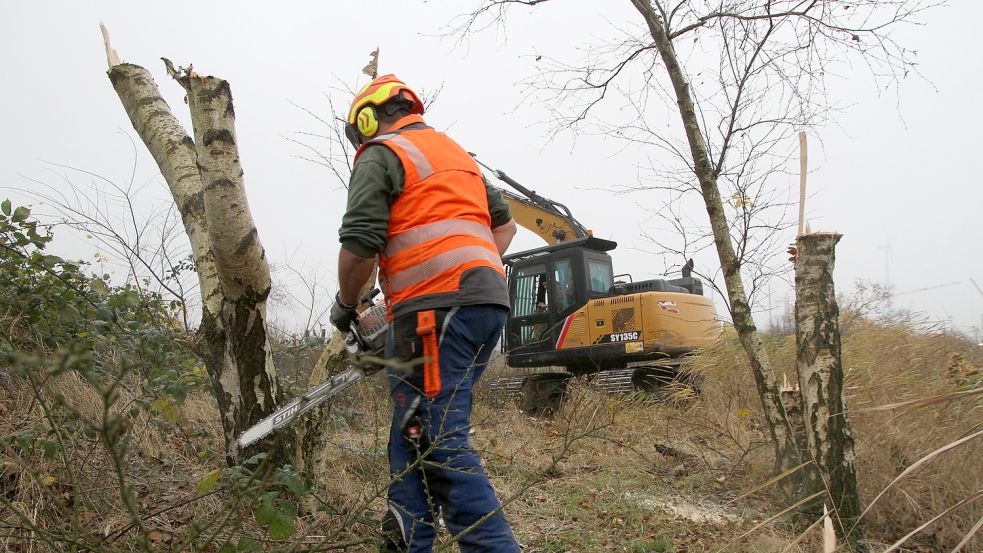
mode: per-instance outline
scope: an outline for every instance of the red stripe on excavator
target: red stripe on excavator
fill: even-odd
[[[556,349],[561,349],[566,336],[573,319],[574,314],[570,314],[565,320],[564,325],[562,329],[556,345]]]

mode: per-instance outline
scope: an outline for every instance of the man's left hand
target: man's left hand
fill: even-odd
[[[340,294],[336,294],[334,303],[331,305],[329,319],[331,324],[343,332],[350,332],[351,323],[357,319],[358,315],[355,305],[346,305],[340,301]]]

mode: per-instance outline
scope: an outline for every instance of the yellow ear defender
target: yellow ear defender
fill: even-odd
[[[356,125],[359,132],[367,138],[371,138],[378,132],[379,124],[374,107],[371,105],[367,105],[359,111],[356,117]]]

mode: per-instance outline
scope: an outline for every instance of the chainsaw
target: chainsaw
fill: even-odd
[[[387,330],[389,325],[386,316],[386,308],[384,304],[374,304],[360,313],[356,322],[351,323],[350,331],[344,335],[345,347],[353,361],[349,368],[290,401],[270,415],[243,432],[238,439],[239,448],[243,449],[279,429],[290,425],[304,414],[343,392],[353,385],[383,367],[374,360],[365,357],[373,357],[377,360],[383,352]],[[362,301],[369,301],[379,290],[375,290]]]

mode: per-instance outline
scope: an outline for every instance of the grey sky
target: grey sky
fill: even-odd
[[[374,46],[381,47],[381,72],[393,72],[418,89],[443,89],[427,120],[524,184],[564,204],[597,235],[620,242],[614,255],[616,272],[630,272],[638,280],[663,273],[663,259],[639,251],[648,247],[638,237],[648,215],[640,206],[661,203],[658,191],[613,197],[601,189],[635,180],[641,153],[605,139],[562,135],[549,142],[543,137],[542,110],[524,100],[519,82],[536,71],[536,54],[576,62],[580,45],[617,36],[614,28],[639,21],[628,0],[621,2],[556,1],[537,8],[512,10],[505,35],[488,30],[463,45],[439,36],[453,17],[476,2],[379,2],[367,11],[363,2],[300,3],[220,2],[4,2],[0,7],[0,145],[0,186],[33,187],[21,174],[57,181],[39,158],[78,167],[120,181],[128,181],[133,157],[127,134],[137,140],[108,80],[98,24],[104,20],[122,59],[150,69],[175,113],[188,125],[182,90],[165,76],[160,56],[230,80],[236,105],[238,135],[251,207],[270,260],[320,272],[328,289],[334,291],[337,232],[346,193],[326,170],[294,157],[304,152],[282,137],[297,131],[322,131],[314,119],[291,105],[290,101],[326,115],[324,93],[338,84],[335,76],[354,87],[366,81],[359,73]],[[980,325],[983,300],[969,282],[970,276],[983,286],[980,209],[983,191],[976,167],[983,119],[978,101],[983,79],[977,22],[983,19],[983,2],[957,0],[920,18],[926,25],[898,28],[893,36],[917,52],[924,78],[907,78],[899,93],[878,91],[861,66],[846,69],[832,91],[845,108],[834,124],[811,135],[810,218],[814,228],[843,232],[836,271],[838,290],[850,291],[856,279],[889,280],[901,292],[957,281],[954,286],[898,296],[897,303],[969,330]],[[168,196],[152,160],[138,141],[137,182],[149,181],[144,202],[164,202]],[[90,255],[79,240],[60,235],[55,246],[68,255]],[[788,288],[773,284],[774,304],[782,304]],[[539,246],[534,238],[524,235],[514,248]],[[697,264],[712,265],[712,253],[697,257]],[[67,173],[81,186],[90,178]]]

